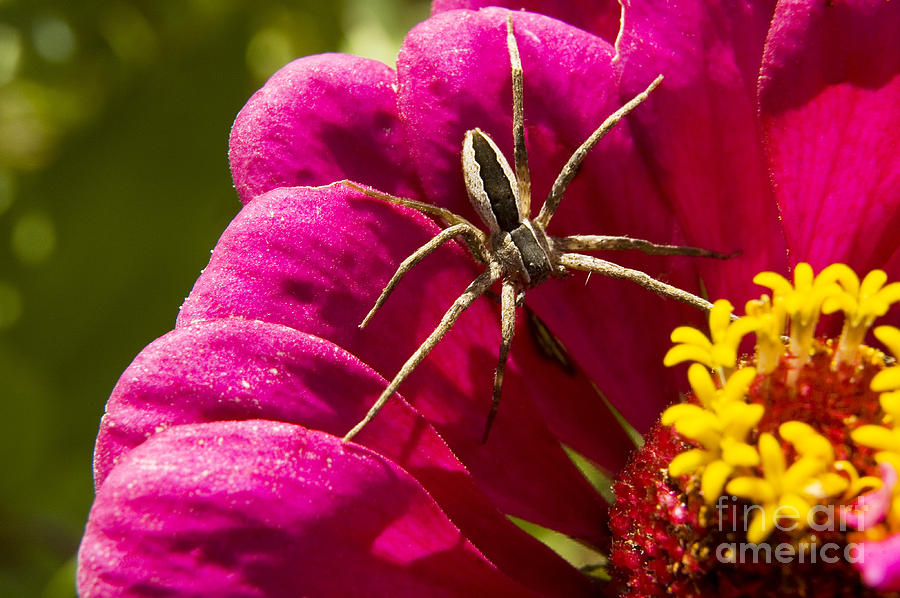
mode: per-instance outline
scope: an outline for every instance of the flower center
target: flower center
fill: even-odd
[[[865,550],[900,532],[900,486],[894,486],[900,466],[900,368],[880,351],[862,344],[874,321],[900,299],[900,283],[888,284],[885,272],[874,270],[861,281],[849,267],[836,263],[816,275],[805,262],[796,267],[793,282],[773,272],[760,273],[753,280],[772,292],[746,304],[744,316],[735,319],[730,302],[718,300],[709,314],[709,335],[690,327],[677,327],[670,337],[675,344],[663,360],[669,366],[689,361],[688,378],[692,391],[684,402],[670,406],[615,486],[617,501],[610,518],[614,539],[610,561],[626,595],[726,596],[850,595],[883,595],[882,590],[900,590],[900,554],[896,555],[897,585],[890,580],[893,562],[876,566]],[[900,329],[880,325],[872,332],[896,356],[900,356]],[[822,314],[835,321],[842,313],[844,326],[837,338],[815,336]]]

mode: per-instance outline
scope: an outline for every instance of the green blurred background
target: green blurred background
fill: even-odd
[[[239,208],[227,167],[227,137],[234,115],[265,78],[293,57],[336,49],[393,62],[405,31],[429,13],[424,0],[119,0],[0,0],[0,456],[5,464],[0,477],[0,596],[72,597],[74,557],[92,498],[91,451],[103,406],[120,373],[143,346],[172,328],[177,310],[207,260],[218,236]]]

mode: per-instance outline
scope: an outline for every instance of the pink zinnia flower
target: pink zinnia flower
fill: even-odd
[[[335,54],[301,58],[277,72],[240,112],[231,135],[231,171],[244,208],[224,233],[179,315],[175,330],[149,345],[122,376],[107,405],[95,452],[96,497],[80,552],[79,587],[82,597],[151,594],[268,596],[556,596],[591,595],[600,587],[508,520],[511,514],[602,548],[608,543],[607,505],[567,456],[564,445],[612,473],[622,469],[632,445],[592,383],[639,431],[646,431],[683,386],[679,375],[660,368],[673,326],[700,316],[624,282],[574,276],[530,290],[508,368],[503,402],[488,443],[480,444],[499,338],[497,308],[489,299],[477,301],[418,369],[374,421],[349,444],[340,441],[478,270],[463,248],[447,245],[410,273],[365,331],[356,327],[400,261],[439,230],[429,219],[331,183],[345,178],[396,195],[432,202],[475,219],[466,198],[458,160],[463,132],[477,125],[511,157],[510,77],[503,8],[468,11],[487,2],[435,2],[435,16],[409,32],[394,70],[371,60]],[[527,7],[571,22],[523,12],[513,15],[525,74],[525,115],[535,197],[542,197],[570,153],[597,124],[662,72],[665,83],[590,155],[551,225],[553,234],[617,234],[743,253],[725,264],[627,256],[622,260],[686,289],[739,300],[752,296],[751,276],[762,269],[786,271],[790,261],[847,262],[860,272],[879,266],[900,279],[900,241],[896,234],[900,188],[900,4],[879,1],[835,3],[625,2],[620,33],[618,5],[533,1]]]

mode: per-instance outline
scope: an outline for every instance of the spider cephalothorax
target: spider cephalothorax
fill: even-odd
[[[564,277],[570,269],[591,272],[632,281],[663,296],[674,298],[707,311],[713,306],[706,300],[655,279],[645,273],[573,251],[619,250],[634,249],[655,255],[679,255],[723,258],[727,255],[697,248],[656,244],[634,238],[593,235],[551,237],[546,231],[568,185],[577,173],[586,155],[596,143],[660,84],[663,77],[659,76],[642,92],[606,119],[571,156],[557,177],[538,215],[531,219],[531,186],[524,132],[523,95],[523,74],[511,15],[507,21],[507,42],[512,72],[513,108],[514,172],[493,140],[477,127],[465,133],[462,150],[462,169],[468,195],[474,209],[489,230],[487,234],[464,218],[440,207],[363,188],[349,181],[343,183],[371,197],[410,207],[439,219],[445,229],[403,261],[360,326],[364,327],[393,290],[403,275],[425,257],[450,239],[462,237],[476,260],[486,266],[486,270],[473,281],[451,306],[435,329],[406,362],[364,418],[344,438],[348,441],[373,418],[388,399],[455,322],[461,313],[496,282],[501,279],[501,346],[495,375],[492,402],[484,433],[486,439],[499,404],[503,375],[514,331],[515,309],[521,302],[523,293],[551,277]]]

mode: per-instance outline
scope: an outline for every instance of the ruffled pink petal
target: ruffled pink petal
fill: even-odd
[[[673,3],[661,0],[636,2],[624,1],[625,27],[618,45],[623,68],[622,91],[626,97],[637,92],[659,73],[665,76],[663,84],[631,120],[654,181],[671,205],[687,238],[701,246],[726,251],[740,250],[742,255],[729,261],[725,267],[710,263],[697,264],[710,298],[727,297],[737,304],[760,293],[750,282],[754,274],[765,269],[786,270],[786,251],[761,145],[761,128],[758,121],[756,85],[762,50],[774,2],[729,2],[702,0]]]
[[[849,505],[842,507],[842,514],[846,522],[854,529],[862,531],[869,529],[882,522],[886,517],[891,507],[893,491],[898,479],[898,475],[895,469],[888,463],[880,463],[879,472],[882,484],[878,489],[861,495]]]
[[[387,459],[360,446],[342,443],[337,437],[293,425],[251,420],[180,426],[161,432],[130,453],[111,473],[97,494],[80,552],[79,590],[82,598],[147,595],[280,597],[311,596],[459,596],[464,595],[535,596],[502,574],[473,547],[414,479]]]
[[[857,548],[860,552],[861,558],[853,564],[860,572],[864,582],[869,586],[881,591],[900,591],[900,534],[895,534],[882,541],[866,541],[859,544]]]
[[[839,260],[862,272],[884,265],[900,246],[897,231],[900,226],[900,98],[900,3],[877,0],[826,2],[797,0],[779,3],[767,41],[760,85],[761,108],[777,197],[783,213],[785,232],[794,260],[811,262],[817,269]],[[900,269],[893,269],[892,277],[900,276]]]
[[[402,259],[438,232],[435,225],[420,214],[365,197],[341,184],[320,188],[284,188],[269,193],[249,203],[222,236],[207,267],[182,308],[178,323],[179,328],[198,321],[234,316],[281,324],[325,338],[353,353],[384,376],[391,379],[478,271],[470,256],[455,244],[443,247],[410,272],[364,331],[356,327]],[[404,396],[433,424],[491,499],[504,511],[578,537],[601,541],[606,534],[604,520],[605,504],[571,464],[533,404],[537,397],[548,397],[573,386],[565,380],[567,374],[551,366],[531,373],[514,362],[504,382],[504,401],[487,445],[480,442],[489,404],[499,339],[497,306],[487,298],[478,300],[401,387]],[[610,444],[609,452],[626,453],[629,445],[608,414],[594,423],[598,441]],[[588,399],[602,408],[593,392]]]
[[[229,157],[235,186],[243,204],[269,190],[283,186],[320,185],[344,179],[367,181],[385,192],[407,195],[415,193],[416,186],[412,177],[406,147],[397,123],[396,104],[396,73],[380,62],[343,54],[321,54],[295,60],[274,74],[240,111],[231,132]]]
[[[413,157],[428,199],[475,218],[464,190],[459,161],[460,146],[465,130],[476,126],[490,133],[508,157],[512,155],[510,66],[505,33],[508,10],[486,9],[478,12],[456,11],[441,13],[418,26],[408,35],[398,61],[400,113],[408,130]],[[647,430],[666,403],[678,394],[674,376],[660,367],[671,329],[694,315],[628,283],[603,281],[595,276],[586,287],[583,274],[566,281],[550,281],[528,293],[527,300],[607,396],[635,426]],[[596,36],[540,15],[514,12],[514,23],[524,71],[526,129],[536,212],[567,158],[607,116],[621,105],[613,47]],[[670,209],[660,195],[624,123],[607,135],[589,156],[551,224],[551,234],[621,234],[667,242],[683,242]],[[611,258],[699,293],[700,287],[689,260],[640,259],[618,254]]]
[[[616,0],[478,0],[434,0],[432,4],[432,15],[453,9],[469,9],[473,10],[494,6],[543,14],[579,27],[601,37],[612,44],[615,40],[620,28],[621,7]]]
[[[339,436],[360,420],[387,382],[350,354],[324,340],[280,325],[232,318],[200,323],[173,331],[146,347],[122,376],[112,394],[103,419],[95,453],[95,482],[100,489],[112,469],[133,449],[155,433],[171,427],[222,420],[265,419],[297,424]],[[412,474],[474,545],[505,573],[546,595],[579,595],[588,592],[586,578],[558,558],[553,552],[514,525],[478,490],[469,473],[433,429],[399,397],[388,403],[380,415],[354,439]]]

